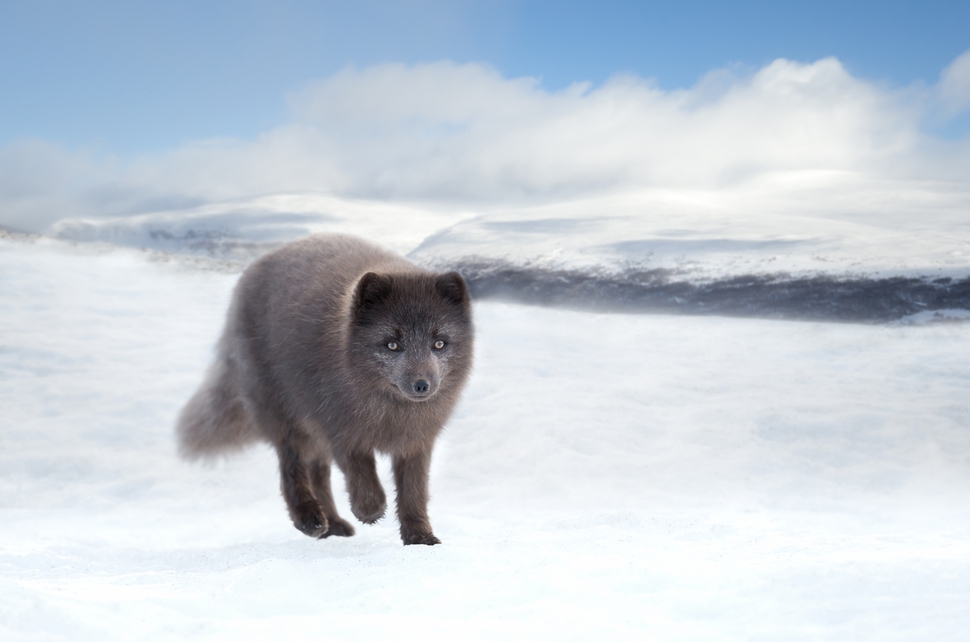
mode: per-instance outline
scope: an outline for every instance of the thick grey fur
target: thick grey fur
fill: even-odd
[[[330,486],[330,464],[334,461],[345,475],[353,514],[364,523],[374,523],[385,515],[386,497],[376,472],[375,451],[391,455],[397,494],[397,510],[403,544],[437,544],[427,513],[429,464],[434,441],[453,410],[469,374],[473,356],[473,332],[469,291],[459,273],[434,274],[359,238],[337,235],[316,235],[285,246],[259,259],[245,271],[236,287],[216,358],[201,386],[183,409],[176,425],[181,455],[191,459],[232,451],[258,440],[270,441],[279,455],[282,493],[295,526],[309,536],[354,535],[354,528],[337,514]]]

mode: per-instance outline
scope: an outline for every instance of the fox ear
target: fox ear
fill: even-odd
[[[367,313],[378,306],[389,297],[391,290],[391,281],[390,277],[377,274],[373,272],[368,272],[361,277],[357,284],[354,296],[353,309],[358,320]]]
[[[469,304],[470,298],[466,282],[458,272],[450,272],[437,276],[435,283],[435,290],[446,302],[466,308]]]

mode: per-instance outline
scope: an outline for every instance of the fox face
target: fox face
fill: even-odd
[[[471,356],[471,336],[470,300],[465,281],[455,272],[439,275],[405,274],[379,274],[369,271],[357,282],[352,305],[350,343],[352,367],[366,370],[368,378],[381,382],[381,389],[402,401],[420,403],[435,399],[442,390],[459,386],[462,382],[452,381],[448,376],[454,372],[467,372]]]

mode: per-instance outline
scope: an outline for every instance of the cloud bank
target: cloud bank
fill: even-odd
[[[747,76],[725,70],[713,71],[688,90],[664,91],[647,79],[620,75],[596,88],[585,82],[551,93],[535,78],[506,79],[488,65],[441,62],[410,66],[394,64],[345,71],[308,85],[289,97],[291,120],[251,140],[208,140],[189,143],[167,152],[126,161],[37,141],[23,141],[0,149],[0,225],[39,232],[62,218],[126,216],[283,194],[314,193],[352,199],[423,202],[458,208],[493,208],[562,201],[618,192],[659,190],[684,194],[770,193],[775,202],[803,203],[806,194],[825,195],[819,206],[839,208],[840,197],[897,202],[896,191],[919,192],[923,203],[970,191],[970,141],[944,141],[923,130],[929,114],[944,111],[950,118],[970,108],[970,54],[965,52],[944,71],[936,87],[891,89],[854,77],[833,57],[806,64],[780,59]]]

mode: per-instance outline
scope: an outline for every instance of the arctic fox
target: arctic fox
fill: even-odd
[[[337,514],[330,486],[331,461],[335,461],[345,476],[353,514],[362,522],[372,524],[385,515],[386,497],[376,472],[375,451],[391,455],[397,494],[397,511],[403,544],[438,544],[427,515],[429,465],[434,441],[454,408],[472,367],[473,329],[468,288],[459,273],[434,274],[372,244],[350,236],[316,235],[285,246],[252,263],[237,283],[216,358],[201,386],[183,409],[176,425],[181,455],[191,459],[239,448],[260,439],[270,442],[278,452],[283,496],[296,529],[314,537],[352,536],[355,529]]]

